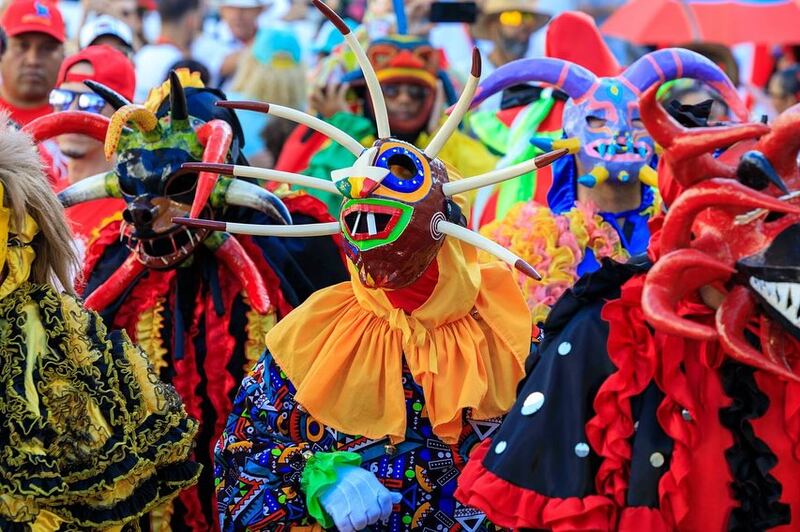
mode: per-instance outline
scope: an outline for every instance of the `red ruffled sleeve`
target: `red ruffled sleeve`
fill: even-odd
[[[613,502],[606,497],[597,495],[582,498],[572,497],[564,499],[547,497],[533,491],[521,488],[495,475],[483,466],[483,461],[492,443],[486,440],[473,451],[468,462],[459,479],[456,498],[464,504],[482,509],[491,522],[499,526],[511,528],[544,528],[555,531],[579,530],[590,531],[607,531],[616,530],[616,508]]]

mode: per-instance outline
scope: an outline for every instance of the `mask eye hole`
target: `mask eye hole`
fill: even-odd
[[[402,180],[409,180],[418,172],[412,160],[408,156],[401,154],[395,154],[390,157],[388,161],[389,170],[393,175]]]
[[[403,147],[392,147],[381,154],[376,162],[376,165],[384,168],[388,168],[390,172],[382,182],[382,185],[395,192],[402,193],[412,193],[419,190],[425,180],[425,175],[421,162],[416,154]]]
[[[592,115],[586,116],[586,121],[587,125],[591,128],[601,128],[605,126],[608,121],[604,118],[599,117]]]
[[[174,198],[177,197],[182,197],[193,193],[197,183],[197,174],[189,173],[181,173],[169,179],[165,186],[164,191],[165,196]]]

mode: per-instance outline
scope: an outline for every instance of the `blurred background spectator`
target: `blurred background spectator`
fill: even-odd
[[[107,45],[116,49],[132,60],[135,47],[134,42],[134,34],[131,28],[125,23],[109,15],[103,14],[85,23],[79,34],[79,48],[83,49],[93,45]]]
[[[91,91],[83,82],[89,80],[98,82],[112,89],[129,100],[133,99],[135,84],[135,72],[132,64],[126,56],[117,50],[105,45],[90,46],[65,59],[59,72],[56,87],[50,94],[50,101],[54,112],[75,110],[99,114],[109,117],[113,114],[114,110],[102,97]],[[67,162],[67,181],[71,184],[93,175],[111,170],[113,166],[113,161],[106,161],[102,143],[84,135],[68,134],[58,137],[58,145]]]
[[[144,101],[151,89],[160,85],[167,76],[171,66],[184,59],[192,58],[192,42],[202,27],[203,13],[200,0],[158,0],[157,11],[161,21],[159,38],[153,43],[145,45],[135,56],[137,86],[135,95],[137,101]]]
[[[15,0],[4,12],[0,23],[7,37],[7,43],[0,59],[0,74],[2,78],[0,86],[0,107],[7,112],[11,120],[20,125],[24,125],[36,118],[50,113],[49,94],[55,85],[60,66],[64,58],[64,42],[66,38],[63,19],[58,8],[51,4],[32,0]]]
[[[800,101],[800,65],[795,64],[784,69],[776,71],[771,78],[767,89],[768,95],[776,113],[779,114],[796,104]]]
[[[218,10],[220,23],[205,31],[198,39],[193,50],[195,59],[202,61],[206,64],[216,85],[224,87],[234,74],[244,49],[252,43],[257,33],[259,18],[264,8],[263,0],[220,0]]]
[[[301,58],[301,45],[293,33],[286,29],[269,28],[259,30],[252,44],[243,51],[228,92],[229,100],[252,100],[281,105],[297,109],[304,109],[306,101],[306,69]],[[270,119],[269,115],[248,111],[238,112],[245,135],[244,155],[251,158],[266,150],[262,133]]]
[[[126,55],[111,47],[104,45],[93,45],[65,59],[58,76],[57,85],[50,97],[54,112],[71,111],[84,111],[110,117],[115,111],[106,101],[87,87],[83,81],[90,80],[101,83],[129,100],[133,99],[135,87],[135,73],[133,65]],[[57,143],[66,165],[65,174],[53,187],[58,190],[91,176],[111,171],[116,163],[115,159],[106,160],[103,143],[83,135],[66,134],[58,137]],[[105,219],[121,211],[126,203],[120,199],[109,198],[81,204],[67,209],[67,216],[70,221],[73,232],[83,243],[88,242],[94,229],[100,226]]]

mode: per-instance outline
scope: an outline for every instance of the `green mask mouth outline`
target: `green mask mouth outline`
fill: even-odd
[[[366,198],[364,199],[350,199],[341,208],[339,219],[340,228],[341,232],[348,242],[362,252],[368,251],[395,242],[403,233],[410,223],[415,207],[396,201],[376,198]],[[387,225],[388,230],[379,231],[374,238],[354,239],[345,221],[345,217],[355,211],[358,211],[365,214],[370,213],[389,214],[385,211],[391,211],[392,218]],[[372,206],[380,208],[375,210],[363,209],[352,209],[360,206]]]

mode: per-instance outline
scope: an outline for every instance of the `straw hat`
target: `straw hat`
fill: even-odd
[[[517,11],[525,13],[531,13],[537,16],[538,20],[536,30],[542,27],[550,20],[550,14],[544,7],[540,6],[541,2],[538,0],[483,0],[480,14],[473,27],[473,34],[475,38],[482,39],[487,39],[491,38],[489,30],[490,23],[495,20],[501,13],[509,11]]]

